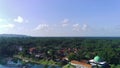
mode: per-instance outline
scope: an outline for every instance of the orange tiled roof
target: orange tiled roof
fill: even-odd
[[[92,67],[91,65],[86,63],[85,60],[80,61],[72,60],[71,63],[81,65],[89,68],[93,68]]]
[[[37,48],[32,47],[34,48],[30,48],[29,51],[31,52]]]

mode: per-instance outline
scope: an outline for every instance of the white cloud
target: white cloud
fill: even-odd
[[[0,22],[3,22],[4,21],[1,17],[0,20]]]
[[[80,25],[81,24],[73,24],[73,30],[76,31],[80,31],[81,30]]]
[[[88,33],[90,28],[89,29],[88,24],[84,24],[83,22],[83,24],[77,23],[73,24],[75,23],[70,21],[71,20],[65,19],[58,24],[49,24],[51,25],[47,24],[43,23],[45,24],[39,24],[35,27],[32,29],[30,33],[37,36],[75,36],[84,35]]]
[[[16,26],[13,24],[7,24],[3,25],[0,25],[0,28],[5,29],[10,28],[14,28]]]
[[[9,20],[8,19],[0,18],[0,23],[8,22]]]
[[[69,24],[62,24],[62,27],[65,27]]]
[[[83,24],[82,29],[83,31],[87,30],[88,26],[87,24]]]
[[[88,29],[88,25],[87,24],[83,24],[81,27],[80,24],[73,24],[73,30],[75,31],[79,31],[77,32],[82,31],[86,31]]]
[[[63,23],[68,23],[69,21],[69,19],[65,19],[64,18]]]
[[[62,26],[64,27],[68,25],[69,23],[69,19],[64,19],[62,22]]]
[[[36,30],[47,31],[49,29],[49,25],[47,24],[40,24],[34,29]]]
[[[23,23],[24,21],[24,19],[20,16],[18,16],[18,17],[14,19],[14,22]]]

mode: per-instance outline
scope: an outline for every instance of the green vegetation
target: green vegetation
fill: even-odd
[[[12,37],[14,38],[10,37],[6,38],[5,37],[1,37],[0,40],[0,56],[3,57],[12,57],[16,55],[26,58],[31,58],[31,60],[36,62],[36,60],[38,61],[39,59],[39,63],[46,64],[57,64],[64,65],[68,63],[62,58],[67,57],[68,57],[69,61],[74,60],[75,60],[88,59],[86,60],[92,59],[97,55],[101,57],[103,61],[104,60],[107,61],[111,66],[113,68],[116,66],[119,67],[120,61],[120,38],[87,38],[71,37],[67,38],[67,37],[62,38],[56,37],[51,38],[49,37],[44,38],[44,37]],[[21,48],[23,49],[20,49]]]
[[[52,61],[54,60],[49,60],[49,61],[45,59],[37,59],[37,60],[30,58],[22,57],[18,56],[14,56],[14,57],[22,60],[23,61],[25,62],[23,62],[24,64],[29,62],[32,63],[40,64],[47,65],[56,65],[56,62]],[[24,61],[27,60],[28,60],[28,62]]]
[[[75,66],[68,64],[63,67],[64,68],[75,68]]]
[[[111,65],[111,68],[120,68],[120,65]]]

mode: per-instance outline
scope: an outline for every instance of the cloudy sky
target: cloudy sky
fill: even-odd
[[[120,36],[120,0],[0,0],[0,34],[21,34],[35,36]]]

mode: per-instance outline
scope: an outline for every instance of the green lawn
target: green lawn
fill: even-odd
[[[66,64],[68,65],[63,66],[63,68],[74,68],[76,67],[70,64]]]

